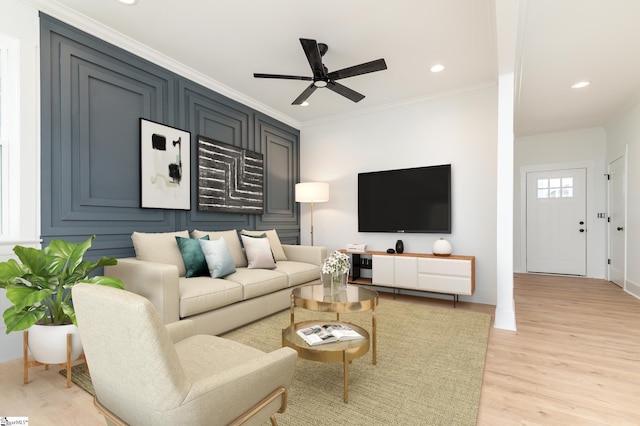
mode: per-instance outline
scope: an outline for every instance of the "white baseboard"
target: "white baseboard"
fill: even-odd
[[[513,301],[511,309],[498,308],[497,307],[495,311],[494,328],[515,331],[517,330],[516,322],[515,307],[515,301]]]
[[[625,291],[630,294],[639,299],[640,299],[640,284],[630,281],[631,280],[626,280],[625,285]]]

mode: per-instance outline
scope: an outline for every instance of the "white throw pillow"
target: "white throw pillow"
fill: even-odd
[[[269,239],[265,237],[257,237],[241,235],[242,242],[244,246],[248,264],[247,269],[274,269],[276,266],[274,258],[271,249]]]
[[[275,261],[286,261],[287,259],[283,248],[280,240],[275,229],[270,230],[260,231],[246,230],[242,230],[241,234],[249,235],[258,236],[265,234],[269,240]]]
[[[224,238],[220,238],[216,240],[198,240],[204,254],[211,278],[221,278],[237,271],[232,257],[228,249],[226,242]]]

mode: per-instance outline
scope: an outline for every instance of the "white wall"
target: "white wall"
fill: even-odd
[[[11,225],[0,238],[0,261],[6,260],[13,255],[12,249],[16,244],[38,246],[39,233],[39,181],[40,177],[39,110],[39,51],[39,23],[37,10],[17,0],[2,0],[0,7],[0,36],[13,41],[18,52],[19,69],[17,71],[18,84],[11,87],[19,90],[20,105],[16,115],[18,123],[14,131],[15,144],[9,147],[9,162],[10,172],[3,184],[3,191],[10,191],[8,204],[3,205],[3,213],[10,215]],[[0,362],[20,357],[22,353],[22,333],[5,334],[4,322],[0,320]],[[5,297],[5,290],[0,290],[0,313],[10,306]]]
[[[329,251],[345,247],[346,243],[366,243],[371,250],[384,250],[394,246],[397,239],[403,239],[406,252],[431,252],[433,241],[443,236],[451,242],[455,254],[476,256],[476,293],[465,300],[483,303],[496,304],[496,223],[497,87],[490,87],[416,102],[333,120],[304,125],[301,130],[301,181],[324,181],[330,183],[330,202],[315,205],[314,226],[314,244],[326,246]],[[357,173],[364,172],[444,164],[452,163],[453,229],[450,235],[429,234],[357,233]],[[303,245],[310,242],[310,210],[308,204],[301,204],[301,233]]]
[[[607,222],[605,218],[597,218],[597,213],[607,211],[606,184],[606,135],[603,128],[593,128],[562,133],[538,135],[516,139],[514,168],[514,272],[525,272],[526,265],[523,259],[525,251],[523,246],[526,242],[523,233],[526,227],[523,197],[526,197],[522,182],[526,171],[570,168],[568,166],[587,166],[587,277],[606,278],[607,239],[606,241]]]
[[[608,147],[607,154],[607,164],[623,155],[627,149],[627,216],[626,231],[627,241],[626,264],[627,269],[625,286],[626,290],[640,298],[640,263],[636,260],[640,258],[640,240],[639,236],[640,222],[640,166],[640,117],[640,102],[636,97],[636,103],[619,116],[619,117],[606,127]]]

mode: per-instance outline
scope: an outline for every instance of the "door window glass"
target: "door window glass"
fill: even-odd
[[[537,196],[539,199],[554,198],[570,198],[574,196],[574,186],[573,177],[563,177],[559,178],[543,178],[537,180]]]

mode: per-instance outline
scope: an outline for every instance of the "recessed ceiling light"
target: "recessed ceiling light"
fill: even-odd
[[[127,5],[134,5],[139,0],[117,0],[121,3]]]
[[[590,85],[590,82],[588,81],[581,81],[583,82],[579,82],[571,86],[571,88],[576,89],[582,88],[586,87]]]
[[[309,105],[309,102],[305,101],[301,103],[300,106],[305,107]]]
[[[441,64],[435,64],[437,65],[433,65],[430,69],[430,71],[435,73],[440,72],[444,70],[444,66]]]

